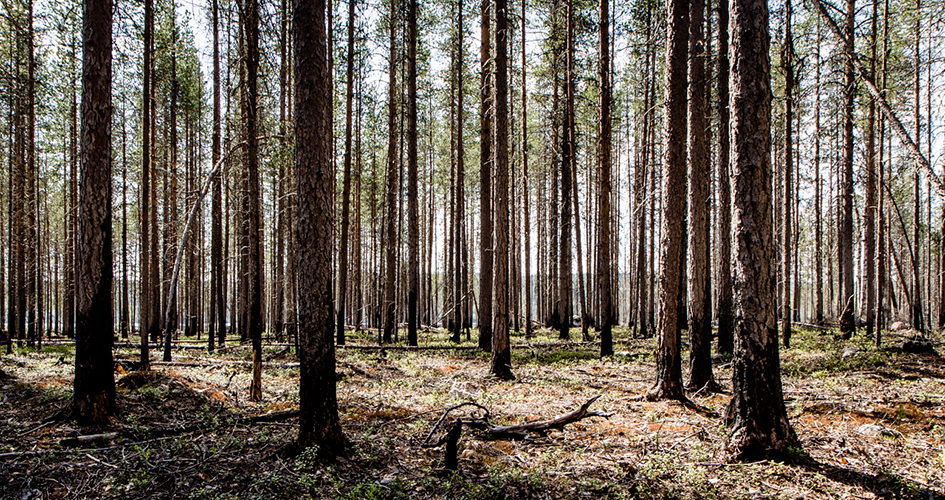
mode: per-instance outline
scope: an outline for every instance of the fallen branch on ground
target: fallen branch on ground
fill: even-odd
[[[517,439],[526,439],[530,433],[543,433],[549,430],[562,428],[566,425],[591,417],[600,417],[609,418],[612,414],[595,411],[588,411],[589,406],[602,396],[598,395],[591,398],[574,411],[546,420],[506,426],[498,426],[490,423],[488,409],[476,403],[466,402],[447,409],[421,444],[422,447],[428,448],[446,444],[445,451],[444,468],[448,470],[457,470],[458,460],[456,455],[463,425],[474,429],[485,430],[484,438],[488,440]],[[484,415],[467,420],[459,419],[453,420],[447,432],[436,441],[431,443],[430,439],[436,432],[450,412],[466,406],[473,406],[484,411]]]

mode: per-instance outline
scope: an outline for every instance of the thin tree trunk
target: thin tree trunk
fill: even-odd
[[[353,111],[354,79],[354,34],[355,0],[348,0],[348,22],[347,29],[348,33],[346,67],[345,128],[344,163],[342,199],[341,230],[338,253],[339,262],[338,267],[338,291],[336,333],[336,340],[339,346],[345,344],[345,325],[346,303],[348,280],[348,252],[350,217],[351,180]]]
[[[717,351],[721,354],[732,354],[734,346],[734,332],[732,264],[731,237],[731,199],[729,155],[730,151],[730,134],[729,119],[730,115],[729,84],[729,34],[728,30],[729,12],[729,0],[719,0],[718,9],[718,85],[717,89],[718,101],[718,129],[719,133],[717,162],[718,202],[719,206],[718,229],[719,233],[718,266],[718,334]]]
[[[397,270],[397,261],[396,257],[397,245],[396,231],[397,213],[397,195],[398,182],[397,163],[397,135],[396,118],[397,114],[396,49],[397,0],[390,0],[389,22],[389,34],[390,38],[388,100],[389,111],[388,118],[387,180],[385,206],[386,212],[384,243],[386,254],[385,280],[383,308],[384,312],[383,335],[383,343],[392,343],[395,327],[395,290]]]
[[[480,106],[479,110],[480,126],[480,289],[478,322],[479,326],[479,348],[485,351],[492,351],[492,342],[494,257],[493,250],[492,169],[493,165],[492,122],[492,86],[491,69],[490,0],[482,0],[480,6]]]

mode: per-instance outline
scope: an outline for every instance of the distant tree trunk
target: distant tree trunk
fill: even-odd
[[[599,56],[600,112],[598,147],[599,174],[598,179],[598,221],[599,233],[597,251],[597,291],[600,301],[601,357],[613,355],[612,328],[614,321],[611,275],[611,202],[611,82],[609,12],[610,7],[609,0],[602,0],[600,4]]]
[[[775,252],[771,224],[772,216],[770,150],[771,103],[768,18],[767,2],[763,0],[735,0],[732,13],[731,95],[733,153],[732,164],[735,183],[733,212],[736,231],[734,236],[735,274],[736,337],[733,367],[733,396],[726,413],[732,428],[725,447],[732,458],[744,461],[772,458],[790,458],[801,445],[788,420],[783,400],[778,351],[777,308],[775,293],[777,277],[771,260]]]
[[[792,9],[791,0],[787,0],[785,4],[786,17],[785,22],[785,36],[782,51],[782,68],[784,72],[785,84],[785,103],[784,184],[782,246],[781,250],[783,286],[781,321],[781,328],[782,340],[785,348],[790,348],[792,310],[791,305],[791,280],[792,232],[793,178],[794,149],[793,142],[794,69],[793,64]]]
[[[151,267],[151,244],[152,212],[150,208],[152,195],[151,160],[151,79],[153,32],[153,0],[145,0],[143,83],[142,106],[142,157],[141,180],[139,191],[139,245],[140,249],[139,272],[140,279],[139,288],[140,296],[139,303],[140,311],[138,328],[140,337],[140,370],[150,370],[149,339],[152,307],[151,303],[154,294],[152,289],[156,284],[151,281],[153,274]]]
[[[661,187],[662,197],[662,225],[660,249],[658,349],[657,354],[657,377],[654,385],[647,394],[648,399],[684,399],[681,375],[680,334],[678,320],[678,304],[680,293],[680,272],[685,243],[684,225],[681,215],[686,207],[687,63],[689,24],[689,3],[681,0],[668,0],[665,84],[665,144]]]
[[[853,198],[854,194],[853,179],[853,154],[854,150],[853,133],[853,114],[855,101],[856,87],[854,76],[854,66],[852,60],[848,60],[845,69],[845,81],[843,141],[843,157],[842,168],[843,172],[842,193],[842,217],[840,230],[842,238],[840,246],[841,258],[839,265],[842,271],[840,330],[844,338],[850,338],[856,328],[854,313],[855,300],[853,256]],[[852,43],[854,34],[855,18],[855,0],[847,0],[847,21],[845,37]]]
[[[260,237],[261,228],[260,187],[258,165],[258,123],[257,118],[259,47],[259,12],[257,0],[244,0],[245,38],[245,95],[242,113],[245,121],[247,185],[244,204],[247,209],[245,216],[248,225],[247,274],[247,321],[248,335],[252,341],[253,357],[253,375],[249,397],[253,402],[262,400],[261,369],[262,360],[261,345],[263,325],[262,314],[262,251]],[[322,235],[331,234],[329,230]]]
[[[688,72],[688,178],[689,182],[688,201],[688,283],[688,330],[691,346],[690,351],[689,376],[685,386],[692,391],[708,387],[716,390],[712,369],[711,351],[712,333],[712,317],[710,263],[711,256],[710,235],[710,156],[708,140],[708,87],[705,69],[706,54],[704,29],[705,15],[705,0],[692,0],[689,7],[688,48],[689,53]]]
[[[507,52],[508,34],[507,5],[506,0],[495,0],[496,15],[495,94],[495,182],[493,193],[495,224],[494,229],[495,241],[492,343],[492,354],[490,374],[504,380],[514,379],[511,369],[511,360],[509,335],[509,199],[508,136],[508,57]]]
[[[338,253],[338,291],[336,332],[336,340],[339,345],[345,345],[345,323],[346,301],[348,281],[348,245],[349,241],[351,182],[352,145],[354,78],[354,36],[355,0],[348,0],[348,32],[346,66],[346,111],[342,201],[341,230]]]
[[[420,273],[419,250],[418,161],[417,146],[418,139],[417,128],[417,0],[408,0],[407,23],[407,143],[407,213],[408,250],[407,317],[408,330],[407,335],[408,345],[417,346],[417,333],[419,310],[419,279]]]
[[[334,178],[331,163],[331,115],[332,97],[327,55],[325,17],[325,0],[304,1],[295,0],[293,4],[294,50],[296,92],[295,111],[296,162],[295,167],[298,204],[298,222],[296,232],[299,300],[298,315],[300,374],[299,398],[300,408],[298,445],[301,449],[317,445],[317,454],[324,458],[343,453],[346,442],[341,426],[337,407],[333,317],[333,291],[331,283],[331,238],[325,237],[332,232]]]
[[[479,348],[486,351],[491,351],[493,310],[492,312],[493,296],[494,259],[493,245],[492,174],[493,149],[492,140],[492,108],[490,26],[490,0],[482,0],[480,7],[481,24],[480,41],[480,107],[479,111],[480,123],[480,290],[478,323],[479,327]]]
[[[387,186],[385,203],[386,215],[384,244],[386,255],[385,277],[383,343],[392,343],[395,327],[395,299],[397,267],[396,253],[397,249],[396,224],[397,220],[397,208],[396,204],[398,187],[397,156],[397,132],[396,123],[397,111],[396,56],[396,20],[398,5],[397,0],[390,0],[389,23],[389,32],[390,38],[388,100],[389,111],[388,118]]]
[[[119,320],[119,326],[122,339],[128,340],[129,326],[129,302],[127,258],[128,249],[127,240],[127,173],[128,169],[127,158],[127,137],[126,118],[123,106],[121,119],[122,127],[122,221],[121,225],[122,241],[121,272],[121,290]]]
[[[34,68],[35,64],[34,49],[33,0],[26,0],[27,9],[26,60],[27,69],[26,80],[26,108],[27,120],[25,132],[26,138],[25,150],[27,177],[27,190],[25,201],[28,205],[26,210],[27,220],[27,256],[28,260],[27,273],[28,315],[27,321],[28,327],[27,337],[29,345],[41,344],[42,328],[42,274],[39,259],[39,252],[41,241],[38,224],[39,200],[37,188],[38,178],[35,157],[35,85]]]
[[[730,165],[729,164],[730,143],[729,108],[729,33],[728,29],[729,13],[729,0],[718,0],[718,59],[717,63],[718,83],[717,91],[718,101],[718,144],[717,167],[718,197],[719,212],[718,219],[719,242],[718,259],[718,302],[717,306],[718,334],[717,351],[721,354],[732,354],[734,346],[734,338],[733,295],[731,266],[732,262]]]
[[[74,388],[72,404],[72,415],[80,425],[105,425],[115,408],[115,390],[112,351],[113,338],[112,303],[112,254],[111,149],[110,138],[111,116],[112,2],[108,0],[85,0],[83,4],[83,46],[81,160],[81,173],[78,223],[76,345]]]

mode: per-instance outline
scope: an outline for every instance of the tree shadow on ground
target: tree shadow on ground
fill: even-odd
[[[810,472],[820,474],[833,481],[850,486],[857,486],[868,490],[874,494],[876,499],[945,500],[945,493],[922,487],[916,483],[900,477],[884,473],[872,474],[859,470],[819,462],[813,460],[800,466]]]

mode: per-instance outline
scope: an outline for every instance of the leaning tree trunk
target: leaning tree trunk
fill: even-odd
[[[112,352],[113,338],[112,303],[112,254],[111,151],[110,136],[111,118],[112,2],[108,0],[85,0],[83,4],[83,58],[81,122],[81,173],[78,214],[76,349],[72,415],[81,425],[106,424],[115,407],[115,389]]]

